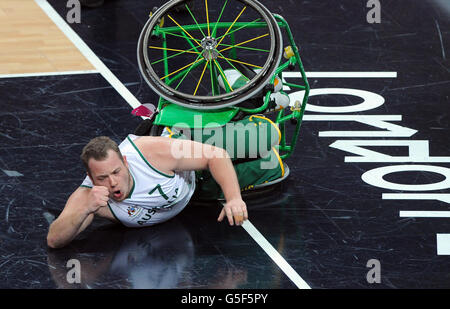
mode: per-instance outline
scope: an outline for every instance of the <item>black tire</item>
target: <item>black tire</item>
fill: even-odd
[[[236,105],[261,93],[272,77],[280,62],[282,55],[282,38],[280,29],[275,19],[268,9],[257,1],[253,0],[228,0],[238,5],[252,8],[247,11],[256,15],[263,21],[259,23],[266,25],[263,32],[267,32],[268,38],[263,38],[268,47],[266,51],[269,54],[263,54],[262,58],[265,65],[260,65],[260,71],[254,74],[245,85],[224,94],[220,93],[215,95],[204,93],[198,95],[189,93],[186,91],[180,91],[168,85],[163,81],[168,75],[164,76],[161,64],[155,65],[154,56],[150,55],[150,41],[155,40],[154,29],[159,25],[161,20],[168,20],[167,16],[174,14],[175,9],[188,2],[197,2],[193,0],[173,0],[168,2],[158,9],[150,18],[145,25],[139,38],[137,54],[139,67],[142,75],[150,87],[162,97],[170,102],[186,107],[196,109],[216,109]],[[203,61],[202,56],[205,51],[202,53],[197,52],[199,61]],[[229,59],[222,56],[218,58],[226,59],[237,62],[237,59]],[[228,37],[229,35],[227,31],[223,37]],[[204,62],[206,62],[204,72],[208,63],[205,58]],[[251,54],[251,52],[246,51],[246,56]],[[223,39],[218,42],[217,47]],[[196,0],[203,3],[203,0]],[[212,37],[207,37],[202,40],[204,40]],[[200,7],[200,3],[195,6]],[[152,58],[153,63],[149,60]],[[211,67],[213,63],[211,59]],[[211,76],[211,84],[213,83]]]

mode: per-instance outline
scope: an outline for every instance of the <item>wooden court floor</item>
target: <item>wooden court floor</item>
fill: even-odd
[[[0,74],[18,74],[91,70],[93,67],[78,50],[57,27],[42,10],[34,0],[0,0]]]

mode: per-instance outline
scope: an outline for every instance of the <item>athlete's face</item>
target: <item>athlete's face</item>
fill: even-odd
[[[129,194],[133,184],[133,180],[129,171],[125,155],[123,163],[119,156],[119,155],[112,150],[109,150],[106,159],[99,161],[91,158],[88,163],[90,171],[90,176],[92,181],[95,186],[103,186],[108,188],[110,198],[116,201],[123,201]]]

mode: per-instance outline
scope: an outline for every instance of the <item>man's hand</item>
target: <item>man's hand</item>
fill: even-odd
[[[221,222],[225,216],[226,215],[231,226],[235,224],[239,226],[243,224],[243,221],[247,220],[248,218],[247,208],[245,202],[241,199],[235,199],[229,201],[225,204],[222,206],[224,206],[218,218],[218,221]]]
[[[109,191],[106,187],[102,186],[95,186],[90,190],[88,199],[87,208],[88,213],[94,213],[101,207],[106,207],[109,199]]]

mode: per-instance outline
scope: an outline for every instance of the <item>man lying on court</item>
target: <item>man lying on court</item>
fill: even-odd
[[[164,222],[179,214],[188,203],[195,190],[195,170],[208,170],[223,192],[226,202],[218,218],[219,223],[226,216],[230,225],[241,225],[248,217],[246,205],[242,198],[237,176],[227,152],[220,148],[193,141],[160,137],[129,135],[119,146],[108,137],[96,137],[83,148],[81,158],[87,170],[87,175],[81,186],[72,193],[59,217],[50,226],[46,241],[49,247],[59,248],[68,244],[91,223],[95,215],[121,223],[129,227],[144,227]]]

